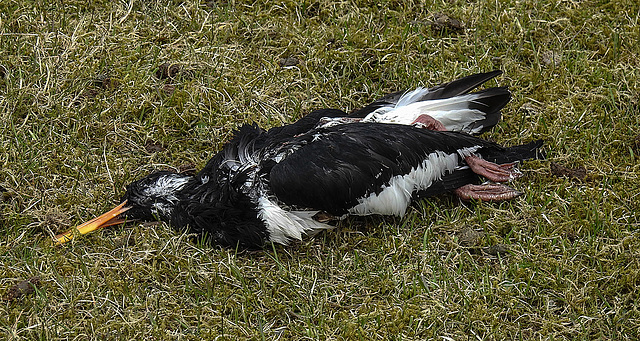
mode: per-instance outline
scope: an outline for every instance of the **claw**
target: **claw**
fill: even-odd
[[[509,200],[524,194],[503,184],[487,184],[477,185],[469,184],[456,189],[454,192],[460,199],[465,201],[476,200],[491,202],[497,202]]]
[[[495,163],[487,161],[475,155],[470,155],[465,158],[467,165],[477,174],[483,176],[491,181],[498,182],[506,182],[521,177],[522,173],[515,167],[516,163],[510,163],[499,165]]]

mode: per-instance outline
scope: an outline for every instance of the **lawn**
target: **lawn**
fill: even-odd
[[[640,333],[639,288],[640,284],[640,82],[640,6],[635,0],[401,1],[280,1],[269,4],[241,0],[199,1],[54,1],[4,0],[0,5],[0,261],[0,339],[19,340],[311,339],[364,340],[636,339]],[[337,228],[289,246],[274,245],[254,252],[218,248],[164,224],[132,224],[104,229],[56,248],[50,238],[117,205],[126,184],[158,169],[192,172],[202,167],[240,125],[254,121],[264,128],[290,123],[316,108],[356,109],[391,91],[433,85],[478,72],[503,69],[505,73],[487,86],[509,86],[514,96],[503,112],[503,122],[482,137],[510,145],[543,138],[547,159],[523,163],[523,176],[511,185],[527,194],[507,203],[464,204],[450,195],[415,203],[404,218],[369,217],[342,221]]]

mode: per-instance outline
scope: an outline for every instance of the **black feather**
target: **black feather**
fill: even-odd
[[[500,121],[501,115],[501,111],[511,98],[511,94],[506,87],[495,87],[473,93],[480,96],[479,98],[470,103],[469,108],[479,110],[485,113],[485,118],[481,120],[476,121],[465,128],[471,131],[478,127],[483,127],[478,133],[482,133],[490,129]]]

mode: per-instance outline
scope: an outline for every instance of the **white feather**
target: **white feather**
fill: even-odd
[[[292,239],[301,240],[303,235],[313,234],[323,229],[330,229],[332,226],[318,222],[311,218],[319,211],[289,211],[285,210],[265,196],[261,196],[258,200],[258,210],[259,218],[265,222],[269,235],[269,241],[286,245]]]
[[[429,89],[427,88],[419,87],[415,89],[415,90],[407,92],[400,97],[396,104],[396,107],[400,107],[404,106],[420,101],[420,99],[424,96],[429,93]]]

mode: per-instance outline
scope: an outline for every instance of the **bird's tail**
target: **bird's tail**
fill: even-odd
[[[413,124],[420,115],[429,115],[442,123],[447,131],[458,131],[476,134],[486,131],[497,124],[501,117],[500,110],[509,102],[511,95],[506,87],[497,87],[471,93],[469,92],[489,80],[499,75],[502,71],[494,71],[469,76],[428,89],[420,88],[407,92],[399,92],[388,95],[376,101],[364,108],[351,114],[352,117],[363,117],[365,121],[386,123]]]
[[[509,147],[505,147],[501,150],[492,148],[486,151],[481,151],[480,153],[483,159],[499,164],[503,164],[507,163],[516,162],[534,159],[544,159],[545,157],[544,153],[540,149],[543,144],[543,140],[536,140],[525,144]]]

